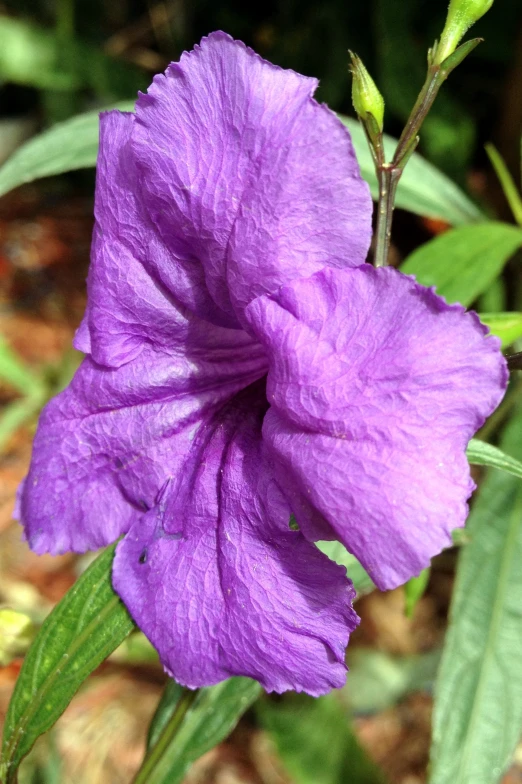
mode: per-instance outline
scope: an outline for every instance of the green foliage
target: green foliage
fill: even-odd
[[[38,88],[43,90],[76,91],[89,87],[95,90],[100,99],[109,101],[135,94],[137,89],[144,89],[147,82],[139,69],[108,57],[97,47],[93,47],[72,39],[65,45],[61,37],[52,31],[22,20],[0,16],[0,80]]]
[[[352,580],[353,584],[358,596],[361,596],[372,591],[375,587],[372,580],[354,555],[348,552],[344,546],[339,542],[335,541],[321,541],[316,543],[319,549],[332,560],[338,564],[346,568],[348,577]]]
[[[492,334],[498,336],[501,340],[502,348],[506,348],[522,337],[522,312],[505,312],[501,313],[480,313],[479,316],[482,322],[488,326]]]
[[[497,468],[514,476],[522,479],[522,462],[509,455],[504,453],[501,449],[477,439],[472,439],[469,444],[467,450],[468,461],[472,464]]]
[[[404,585],[405,597],[405,612],[407,617],[412,618],[417,604],[424,594],[428,584],[430,575],[430,569],[426,568],[417,576],[412,578]]]
[[[491,163],[502,187],[505,196],[511,209],[514,218],[518,225],[522,227],[522,198],[510,173],[503,159],[493,144],[487,144],[485,148]]]
[[[91,565],[46,619],[26,657],[11,700],[5,722],[0,770],[0,780],[8,784],[16,782],[16,772],[22,758],[29,752],[36,740],[54,724],[88,675],[118,646],[134,627],[133,623],[121,601],[112,588],[110,577],[115,544],[105,550]]]
[[[258,703],[257,710],[261,722],[273,740],[281,760],[295,784],[379,784],[383,782],[382,774],[368,758],[358,742],[347,716],[335,694],[331,694],[317,700],[303,695],[289,694],[276,702],[265,698]]]
[[[27,142],[16,151],[0,169],[0,196],[21,185],[43,177],[47,177],[74,170],[95,166],[98,149],[99,112],[96,110],[84,113],[58,124]],[[134,102],[124,102],[113,107],[125,111],[132,111]]]
[[[6,343],[0,337],[0,379],[16,389],[23,397],[13,400],[4,406],[0,415],[0,450],[4,447],[13,433],[20,427],[36,417],[48,399],[54,394],[60,391],[68,384],[78,364],[79,352],[72,351],[66,352],[56,367],[36,370],[26,365]]]
[[[17,355],[0,336],[0,379],[14,387],[15,389],[23,394],[29,394],[41,385],[39,379],[34,371],[25,365]]]
[[[4,407],[0,417],[0,449],[5,445],[12,433],[26,421],[37,414],[47,399],[47,390],[45,384],[39,375],[25,364],[16,354],[0,337],[0,379],[14,388],[24,396],[20,399],[16,399]]]
[[[442,234],[421,246],[410,255],[401,267],[401,272],[414,275],[418,282],[426,286],[436,286],[437,293],[445,297],[448,302],[459,302],[467,307],[483,292],[487,289],[501,272],[506,263],[522,244],[522,229],[501,222],[491,221],[474,225],[457,227]]]
[[[451,611],[450,624],[437,683],[434,715],[431,784],[496,784],[510,759],[522,729],[522,670],[520,666],[520,641],[522,637],[522,574],[520,567],[522,556],[522,484],[519,479],[502,472],[492,471],[483,482],[468,521],[467,532],[471,541],[461,551]],[[502,450],[520,460],[522,456],[522,412],[520,409],[508,426],[501,442]]]
[[[415,152],[410,159],[399,182],[395,206],[419,215],[443,220],[454,226],[484,220],[484,216],[478,208],[451,179]],[[368,182],[374,199],[379,195],[373,160],[362,128],[359,122],[351,118],[339,116],[350,132],[363,178]],[[384,149],[387,160],[392,159],[397,143],[396,139],[384,134]]]
[[[356,647],[348,651],[348,664],[350,669],[346,686],[343,690],[342,695],[350,709],[357,714],[374,713],[388,709],[399,702],[412,692],[422,690],[430,690],[434,681],[440,660],[440,650],[434,650],[426,653],[398,656],[367,647]]]
[[[251,679],[236,677],[227,680],[215,686],[202,689],[192,695],[173,681],[169,681],[150,728],[148,753],[135,779],[135,784],[180,784],[192,763],[226,737],[236,725],[239,719],[261,693],[261,686]],[[189,700],[173,733],[169,734],[169,723],[188,696]]]
[[[427,47],[418,45],[415,29],[419,14],[419,0],[403,0],[399,3],[388,0],[376,0],[377,10],[375,14],[375,44],[377,52],[378,82],[382,89],[389,111],[405,122],[415,101],[425,77]],[[438,96],[436,102],[422,126],[421,139],[422,147],[432,162],[453,176],[458,177],[467,163],[474,145],[475,137],[474,123],[462,102],[454,99],[449,90],[445,89]],[[434,38],[439,34],[440,28],[434,32]],[[430,8],[430,17],[436,17]]]

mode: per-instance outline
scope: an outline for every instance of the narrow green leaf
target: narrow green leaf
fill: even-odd
[[[84,680],[123,640],[135,626],[120,599],[113,591],[110,578],[115,545],[105,550],[89,567],[46,619],[24,661],[9,707],[4,728],[0,781],[10,784],[16,781],[16,771],[23,757],[29,752],[37,738],[49,729],[61,715]]]
[[[398,186],[396,201],[396,206],[419,215],[443,220],[452,225],[465,224],[484,220],[485,216],[479,209],[452,180],[418,154],[414,153],[405,169]],[[369,183],[373,198],[377,200],[378,188],[374,165],[362,127],[358,121],[348,117],[340,116],[341,120],[349,129],[363,178]],[[398,140],[384,134],[384,146],[387,159],[391,160]]]
[[[412,618],[417,604],[424,594],[429,581],[430,573],[430,568],[426,568],[417,576],[412,578],[404,585],[405,599],[405,613],[408,618]]]
[[[257,713],[262,724],[273,740],[282,762],[295,784],[375,784],[381,784],[384,777],[359,744],[339,699],[333,694],[316,699],[302,695],[290,694],[275,702],[267,698],[260,700],[257,706]]]
[[[335,541],[320,541],[315,543],[319,549],[332,560],[338,564],[345,567],[347,571],[347,575],[352,581],[358,596],[361,596],[374,590],[375,586],[370,577],[354,555],[348,552],[344,546],[339,542]]]
[[[22,361],[0,336],[0,379],[8,383],[23,394],[28,394],[42,387],[42,383],[37,374]]]
[[[522,337],[522,312],[506,312],[504,313],[480,313],[479,316],[482,322],[488,326],[492,334],[498,336],[501,340],[502,348],[506,348],[518,339]]]
[[[174,680],[169,678],[150,724],[147,739],[147,750],[156,744],[162,732],[168,723],[184,692],[184,687],[179,684]]]
[[[500,469],[517,477],[522,479],[522,462],[506,454],[500,449],[478,439],[473,439],[468,443],[467,452],[468,461],[472,464],[492,467]]]
[[[435,694],[434,723],[430,784],[497,784],[510,760],[522,730],[522,669],[520,665],[520,645],[522,631],[522,481],[506,473],[491,471],[482,485],[468,521],[469,543],[461,550],[447,636]],[[522,410],[508,425],[501,443],[502,450],[522,460]]]
[[[92,167],[96,164],[98,145],[99,111],[95,110],[77,116],[56,125],[25,143],[12,155],[0,169],[0,196],[21,185],[43,177],[55,175],[73,170]],[[125,111],[133,111],[134,102],[123,102],[113,107]]]
[[[9,439],[14,432],[25,423],[36,418],[48,398],[47,390],[43,389],[37,390],[21,399],[15,400],[8,404],[4,407],[0,416],[0,450],[4,448]]]
[[[134,784],[179,784],[193,762],[224,739],[236,725],[240,717],[260,695],[261,687],[256,681],[241,677],[234,677],[215,686],[201,689],[187,709],[180,724],[170,742],[158,759],[153,758],[155,746],[161,742],[162,734],[180,703],[187,695],[187,691],[173,681],[169,682],[152,722],[149,732],[149,747],[147,756],[134,780]]]
[[[522,230],[509,224],[491,221],[483,223],[455,228],[444,233],[424,244],[410,255],[401,267],[402,272],[415,276],[420,283],[426,286],[436,286],[438,294],[445,297],[448,302],[459,302],[467,307],[485,290],[500,273],[508,260],[522,244]]]
[[[500,182],[505,196],[508,202],[514,217],[519,226],[522,226],[522,198],[510,173],[503,159],[493,144],[490,143],[485,145],[486,152]]]

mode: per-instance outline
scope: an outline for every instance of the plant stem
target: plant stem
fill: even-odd
[[[377,162],[376,166],[379,188],[376,240],[374,263],[376,267],[387,266],[389,252],[395,197],[398,183],[407,162],[414,150],[418,140],[418,132],[436,97],[439,89],[446,77],[446,72],[439,66],[430,65],[425,82],[413,108],[399,140],[393,159],[391,163]]]
[[[379,187],[378,209],[374,265],[378,268],[387,264],[391,235],[391,231],[396,190],[402,172],[403,171],[392,164],[383,164],[377,167],[377,172]]]
[[[133,780],[133,784],[149,784],[151,780],[151,774],[160,763],[169,747],[175,738],[180,728],[187,713],[198,695],[198,690],[193,690],[185,689],[176,706],[171,717],[162,732],[158,740],[145,757],[141,766]]]
[[[440,66],[430,66],[428,72],[425,82],[412,110],[398,143],[394,156],[393,161],[396,165],[400,165],[405,157],[407,158],[410,146],[416,138],[422,124],[433,104],[440,88],[445,78],[445,73],[441,70]]]

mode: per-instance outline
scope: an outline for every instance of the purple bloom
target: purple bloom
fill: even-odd
[[[148,93],[139,97],[135,115],[111,112],[102,116],[92,263],[88,281],[89,304],[75,343],[87,356],[70,386],[45,408],[38,428],[31,467],[20,496],[21,515],[30,546],[38,553],[81,552],[108,544],[124,533],[114,561],[114,585],[140,627],[155,645],[169,674],[190,687],[212,684],[237,673],[256,678],[269,690],[302,689],[316,696],[344,683],[344,651],[357,619],[351,605],[355,593],[343,569],[326,559],[312,542],[338,538],[361,561],[379,587],[392,588],[417,573],[451,540],[450,531],[465,522],[472,484],[464,450],[469,439],[502,398],[508,376],[498,345],[475,315],[440,298],[394,269],[375,269],[364,263],[370,239],[371,199],[359,173],[348,133],[332,112],[312,99],[316,81],[275,67],[224,34],[216,32],[155,80]],[[293,513],[300,530],[288,527]]]

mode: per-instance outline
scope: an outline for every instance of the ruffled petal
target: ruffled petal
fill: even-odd
[[[234,674],[257,678],[267,690],[282,691],[292,689],[318,695],[342,685],[345,679],[344,650],[358,619],[350,606],[355,595],[344,569],[333,564],[298,532],[289,530],[290,508],[261,452],[261,426],[267,403],[262,381],[236,397],[199,430],[185,463],[164,486],[155,507],[135,523],[117,549],[113,574],[114,585],[137,623],[157,649],[167,672],[179,682],[192,688],[216,683]]]
[[[363,263],[371,238],[371,201],[367,184],[361,179],[348,132],[330,110],[312,99],[317,81],[269,64],[241,43],[222,33],[214,33],[155,79],[147,94],[138,98],[132,142],[144,204],[165,245],[187,271],[203,270],[207,288],[222,312],[224,325],[230,326],[234,310],[240,316],[245,304],[261,293],[274,291],[282,284],[330,265],[340,267]],[[179,294],[178,271],[151,259],[168,290]]]
[[[326,270],[251,303],[246,314],[257,337],[265,343],[271,357],[266,396],[273,407],[265,419],[264,439],[281,468],[278,476],[290,497],[302,531],[310,538],[338,538],[360,560],[380,588],[392,588],[426,567],[432,556],[451,543],[451,530],[465,523],[468,509],[466,501],[474,488],[464,451],[470,438],[500,402],[507,384],[507,370],[497,339],[489,335],[474,313],[466,313],[460,305],[447,305],[443,299],[393,268],[375,269],[367,265],[351,270]]]
[[[99,366],[89,358],[85,359],[69,387],[49,403],[42,413],[34,443],[32,463],[19,500],[19,512],[31,548],[37,552],[61,553],[68,550],[79,552],[100,547],[113,541],[154,505],[159,490],[169,476],[180,468],[201,423],[233,395],[266,372],[265,361],[260,348],[255,352],[248,337],[229,344],[216,344],[211,352],[207,347],[202,357],[198,352],[198,346],[174,347],[168,353],[146,344],[135,359],[116,369]]]
[[[88,306],[75,341],[76,348],[91,355],[97,363],[110,367],[117,367],[137,357],[146,345],[151,344],[169,350],[171,346],[187,344],[190,351],[196,344],[200,353],[208,346],[211,351],[218,345],[245,344],[245,336],[234,330],[217,327],[211,322],[219,321],[216,306],[208,293],[200,265],[187,270],[176,256],[169,251],[149,219],[141,201],[140,188],[129,142],[135,123],[135,116],[114,111],[102,114],[100,121],[100,145],[97,166],[95,209],[96,224],[94,232],[88,281]],[[160,270],[166,270],[170,290],[162,281]],[[206,319],[199,319],[194,314],[195,310],[204,313]]]

